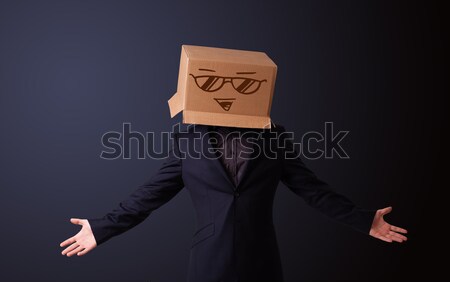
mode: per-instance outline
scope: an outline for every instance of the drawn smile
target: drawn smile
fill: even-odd
[[[223,110],[228,111],[229,111],[234,100],[237,100],[234,98],[213,98],[222,108]]]

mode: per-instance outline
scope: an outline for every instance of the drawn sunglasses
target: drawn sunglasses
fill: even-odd
[[[198,87],[204,91],[209,92],[214,92],[219,90],[223,87],[225,83],[231,83],[234,89],[241,94],[248,95],[252,94],[259,90],[262,83],[267,81],[266,79],[262,80],[258,80],[250,78],[242,77],[226,77],[211,75],[205,75],[195,76],[192,74],[190,74],[194,79]]]

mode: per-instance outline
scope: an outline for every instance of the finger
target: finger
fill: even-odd
[[[77,240],[74,239],[74,237],[72,237],[66,240],[61,243],[60,242],[60,247],[64,247],[73,243]]]
[[[80,252],[77,253],[78,256],[82,256],[86,254],[93,249],[91,248],[86,248]]]
[[[392,207],[390,206],[385,208],[384,208],[380,210],[381,214],[384,215],[388,214],[392,211]]]
[[[67,256],[69,257],[77,253],[82,251],[84,248],[85,247],[79,246],[78,247],[68,253]]]
[[[66,255],[69,252],[73,250],[79,246],[79,244],[75,242],[76,243],[74,243],[62,251],[62,255]]]
[[[391,225],[391,228],[389,228],[393,231],[402,233],[406,234],[407,232],[407,230],[396,226]]]
[[[400,238],[401,240],[406,241],[407,239],[407,237],[401,234],[391,231],[390,230],[389,234],[394,237]]]
[[[404,242],[403,241],[402,239],[396,236],[391,235],[391,236],[388,237],[393,241],[400,243]]]
[[[382,235],[378,236],[377,238],[386,242],[391,243],[392,241],[392,239],[385,237],[387,236],[380,236]]]
[[[77,218],[72,218],[70,219],[71,223],[79,225],[83,225],[83,221],[81,219]]]

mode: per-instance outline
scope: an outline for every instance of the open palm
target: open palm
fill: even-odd
[[[388,207],[381,209],[377,210],[370,230],[369,234],[374,237],[389,243],[393,242],[393,241],[401,243],[407,240],[407,237],[404,235],[402,235],[407,233],[407,230],[390,224],[384,220],[384,216],[392,211],[392,207]]]
[[[62,255],[66,255],[69,257],[76,254],[79,256],[81,256],[87,253],[96,247],[97,245],[95,238],[92,231],[88,220],[86,219],[70,218],[71,223],[82,226],[81,230],[74,236],[66,240],[59,245],[62,247],[67,247],[62,251]]]

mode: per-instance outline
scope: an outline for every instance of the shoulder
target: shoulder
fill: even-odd
[[[285,131],[285,127],[283,125],[279,124],[273,124],[273,126],[271,128],[272,131],[280,133]]]
[[[268,134],[272,135],[275,134],[280,134],[286,131],[284,126],[280,124],[271,124],[273,125],[269,128],[264,129],[263,132],[264,134]]]

